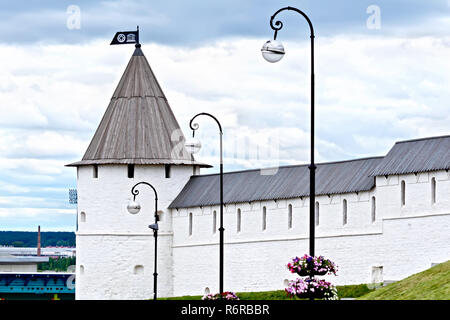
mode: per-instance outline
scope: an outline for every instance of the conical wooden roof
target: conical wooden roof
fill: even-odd
[[[70,164],[67,166],[76,166],[96,164],[188,164],[204,166],[209,166],[195,161],[192,155],[188,153],[184,147],[184,138],[177,121],[159,84],[149,64],[140,47],[137,47],[134,52],[118,85],[112,97],[108,107],[94,135],[88,148],[81,161]]]

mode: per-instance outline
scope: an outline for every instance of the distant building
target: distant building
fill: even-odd
[[[48,248],[41,249],[41,240],[40,227],[38,227],[37,248],[28,248],[0,247],[0,300],[73,300],[75,295],[75,274],[68,272],[60,273],[48,271],[42,272],[38,272],[38,264],[48,262],[50,257],[58,258],[62,256],[60,251],[55,251],[53,247],[49,249],[53,251],[47,251],[48,255],[43,257],[42,253]],[[75,248],[64,248],[67,256],[75,255]]]
[[[196,295],[218,291],[219,253],[218,247],[219,179],[218,174],[200,175],[200,167],[207,167],[186,153],[183,143],[184,139],[174,115],[141,49],[137,47],[113,95],[103,118],[82,160],[69,165],[77,168],[78,196],[77,265],[76,299],[150,299],[153,291],[153,235],[147,226],[153,222],[153,195],[150,190],[140,189],[141,213],[131,216],[126,209],[132,185],[140,181],[148,181],[158,189],[160,223],[158,258],[158,291],[160,296]],[[450,136],[445,136],[397,142],[386,156],[318,164],[316,175],[316,253],[334,260],[339,267],[338,276],[330,280],[337,284],[353,284],[398,280],[450,259]],[[260,169],[226,173],[224,177],[225,277],[225,289],[236,291],[258,291],[282,289],[293,276],[285,266],[289,259],[308,252],[309,173],[306,165],[280,167],[274,175],[261,175]]]
[[[37,272],[37,266],[39,263],[48,262],[49,258],[48,257],[26,256],[18,256],[12,255],[4,251],[0,247],[0,272]]]
[[[51,272],[27,272],[23,271],[11,272],[0,272],[0,300],[73,300],[75,297],[75,273]]]
[[[54,258],[67,257],[76,257],[76,248],[70,247],[44,247],[40,249],[40,253],[42,257],[50,257]],[[11,255],[18,256],[37,256],[37,248],[33,247],[0,247],[0,253],[3,252]]]

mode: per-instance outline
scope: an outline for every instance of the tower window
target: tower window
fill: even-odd
[[[193,215],[192,213],[193,212],[189,213],[189,236],[192,236],[193,230]]]
[[[288,229],[292,229],[292,206],[290,203],[288,206]]]
[[[135,165],[133,164],[128,164],[128,178],[134,178]]]
[[[86,222],[86,215],[84,211],[83,210],[80,214],[80,222]]]
[[[160,211],[157,212],[158,221],[164,222],[162,221],[164,221],[164,212],[160,210]]]
[[[165,178],[170,178],[171,176],[171,165],[167,164],[165,166]]]
[[[98,165],[93,165],[93,178],[98,178]]]
[[[406,187],[405,182],[403,179],[401,182],[401,205],[404,206],[405,206],[406,202]]]
[[[215,234],[217,229],[217,215],[216,211],[213,211],[213,234]]]
[[[238,209],[237,212],[237,231],[238,233],[241,232],[241,209]]]
[[[372,223],[374,223],[376,219],[376,200],[375,196],[372,196],[371,201],[371,219]]]
[[[372,266],[372,283],[379,283],[383,282],[383,266]]]
[[[431,180],[431,203],[434,204],[436,203],[436,179],[433,177]]]
[[[316,202],[315,205],[315,225],[318,226],[319,226],[319,202]]]
[[[138,275],[143,274],[144,272],[144,266],[140,265],[137,265],[134,267],[133,274]]]
[[[343,201],[343,225],[346,225],[347,223],[347,201],[345,198]]]
[[[267,216],[266,211],[267,211],[265,206],[264,205],[262,212],[262,229],[263,231],[266,230],[267,224]]]

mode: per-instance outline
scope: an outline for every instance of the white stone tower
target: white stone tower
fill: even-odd
[[[126,207],[131,195],[131,187],[139,181],[149,182],[157,189],[159,199],[158,206],[160,215],[158,245],[158,296],[168,296],[172,294],[172,220],[167,207],[178,194],[192,175],[199,173],[199,168],[206,165],[197,162],[184,148],[184,138],[165,96],[158,83],[139,45],[137,45],[96,132],[82,160],[68,165],[77,167],[78,212],[76,285],[76,299],[151,299],[153,294],[153,279],[154,245],[153,232],[147,226],[154,222],[154,195],[151,189],[144,186],[139,187],[139,201],[142,208],[138,215],[129,214]]]

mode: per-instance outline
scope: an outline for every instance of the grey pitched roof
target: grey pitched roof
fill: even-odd
[[[377,166],[371,174],[372,176],[385,175],[395,175],[420,172],[425,172],[439,170],[450,169],[450,135],[448,136],[433,137],[411,140],[397,142],[394,146],[384,158],[382,162]]]
[[[294,166],[281,166],[275,175],[262,175],[260,170],[253,170],[230,172],[224,174],[224,203],[238,203],[265,200],[287,199],[305,196],[309,196],[309,172],[308,165],[298,165]],[[369,176],[375,167],[382,161],[383,157],[368,158],[318,164],[316,172],[316,195],[347,193],[371,190],[375,185],[374,178]],[[219,204],[219,174],[192,176],[175,200],[170,204],[169,208],[184,208]]]
[[[145,56],[140,48],[136,48],[114,93],[107,109],[92,139],[90,144],[81,161],[70,164],[67,166],[76,166],[94,164],[194,164],[207,167],[209,166],[195,161],[192,155],[188,154],[184,146],[184,138],[177,121],[159,84]],[[172,138],[173,133],[178,139]]]

